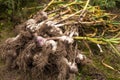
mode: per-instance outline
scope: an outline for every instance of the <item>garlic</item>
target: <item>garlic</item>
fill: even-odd
[[[71,63],[73,62],[69,62],[66,58],[63,58],[63,59],[66,63],[68,66],[71,73],[77,73],[78,72],[78,68],[75,62]]]
[[[47,45],[45,46],[52,45],[52,51],[55,52],[57,48],[57,42],[56,42],[53,40],[48,40],[40,36],[38,36],[35,34],[37,42],[38,42],[40,46]]]
[[[67,41],[69,43],[73,43],[74,42],[73,38],[67,36],[63,36],[58,38],[62,41]]]
[[[26,29],[28,29],[32,31],[33,32],[35,32],[37,25],[35,20],[33,19],[29,19],[26,23]]]
[[[69,64],[70,68],[70,72],[73,73],[77,73],[78,71],[78,69],[76,63],[75,62],[73,63],[70,65]]]
[[[41,12],[42,16],[47,18],[48,17],[47,12],[42,12],[44,11]]]
[[[29,25],[36,24],[36,21],[33,19],[29,19],[26,23],[27,27]]]
[[[56,26],[56,22],[50,21],[46,22],[47,25],[52,27],[53,28],[49,31],[54,32],[55,31],[60,32],[58,33],[62,35],[63,34],[62,30],[58,27]]]
[[[46,39],[40,36],[37,36],[36,39],[40,46],[43,46],[45,44],[46,40]]]
[[[68,62],[67,58],[63,58],[64,62],[65,61],[68,66],[69,66],[73,63],[69,62]]]
[[[63,33],[61,29],[56,27],[54,28],[58,31],[56,32],[60,32],[58,33],[62,35]]]
[[[57,42],[56,42],[53,40],[48,40],[48,42],[47,40],[45,44],[48,45],[52,45],[52,51],[55,52],[57,48]]]
[[[77,58],[81,59],[79,60],[84,60],[85,57],[86,59],[85,55],[79,54],[78,53]]]
[[[82,54],[78,54],[75,60],[76,63],[82,63],[80,62],[86,60],[86,56]]]

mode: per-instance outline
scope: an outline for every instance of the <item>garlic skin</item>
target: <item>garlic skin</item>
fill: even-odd
[[[49,31],[54,32],[55,31],[59,32],[60,36],[61,35],[63,34],[62,30],[58,27],[56,26],[56,22],[50,21],[49,21],[45,23],[47,24],[47,25],[52,27],[53,28]]]
[[[40,36],[38,36],[34,35],[36,36],[36,40],[39,44],[41,47],[45,45],[48,46],[48,45],[52,45],[52,51],[55,52],[57,48],[57,42],[56,42],[53,40],[47,40],[47,39]]]
[[[75,62],[79,64],[80,63],[86,60],[86,56],[82,54],[79,53],[76,58],[75,61]]]
[[[33,19],[29,19],[26,23],[27,27],[29,25],[36,24],[36,21]]]
[[[76,63],[75,62],[73,63],[70,65],[69,64],[70,68],[70,72],[73,73],[77,73],[78,71],[78,69]]]
[[[29,19],[26,23],[26,29],[28,29],[33,32],[35,32],[37,25],[35,20],[33,19]]]
[[[37,35],[36,40],[39,44],[41,46],[43,46],[45,44],[46,40],[46,39],[40,36],[38,36]]]
[[[56,27],[55,26],[56,31],[58,31],[61,36],[63,33],[61,29]]]
[[[53,40],[48,40],[48,42],[47,40],[45,44],[48,45],[52,45],[52,51],[55,52],[57,48],[57,42],[56,42]]]
[[[59,39],[62,41],[67,41],[69,44],[74,42],[73,38],[67,36],[63,36],[58,38]]]
[[[42,11],[42,13],[41,11],[42,16],[47,18],[48,17],[47,12]]]
[[[74,61],[73,63],[68,61],[66,58],[63,58],[64,62],[65,61],[69,68],[70,73],[77,73],[78,72],[78,68],[76,63]]]
[[[78,58],[81,60],[84,60],[85,56],[81,54],[78,54],[77,57]]]

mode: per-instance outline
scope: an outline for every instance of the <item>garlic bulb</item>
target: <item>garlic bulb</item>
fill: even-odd
[[[53,28],[49,31],[54,32],[55,31],[60,32],[58,33],[62,35],[63,34],[62,30],[58,27],[56,26],[56,22],[52,21],[50,21],[46,22],[47,25]]]
[[[56,42],[53,40],[48,40],[48,42],[47,40],[45,44],[48,45],[52,45],[52,51],[55,52],[57,48],[57,42]]]
[[[69,64],[70,68],[70,72],[73,73],[77,73],[78,71],[78,69],[76,63],[75,62],[73,63],[70,65]]]
[[[33,19],[29,19],[26,23],[26,29],[28,29],[33,32],[35,32],[37,25],[35,20]]]
[[[81,63],[81,61],[85,61],[86,60],[86,56],[82,54],[78,54],[75,60],[76,63]]]
[[[66,58],[63,58],[63,59],[66,63],[68,66],[71,73],[77,73],[78,72],[78,68],[76,63],[74,61],[73,63],[68,61]]]
[[[37,35],[36,40],[39,44],[41,46],[43,46],[45,44],[46,40],[46,39],[40,36],[38,36]]]
[[[47,40],[47,39],[40,36],[38,36],[34,35],[36,36],[36,40],[39,44],[40,46],[47,45],[45,46],[52,45],[52,51],[55,52],[57,48],[57,42],[56,42],[53,40]]]
[[[78,54],[77,57],[78,58],[81,60],[84,60],[85,56],[86,55]]]

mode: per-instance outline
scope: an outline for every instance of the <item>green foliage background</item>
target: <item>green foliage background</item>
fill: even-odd
[[[27,19],[30,15],[30,14],[34,13],[38,10],[46,5],[50,0],[0,0],[0,23],[1,21],[0,25],[0,29],[4,24],[5,23],[11,23],[12,21],[12,24],[17,24],[21,22],[23,21],[21,20]],[[115,7],[119,8],[120,4],[120,0],[91,0],[91,4],[95,6],[99,6],[104,9],[113,8],[117,8]],[[80,0],[69,0],[72,1],[82,1]],[[57,0],[60,1],[64,1],[62,0]],[[1,20],[4,20],[2,23]],[[32,7],[34,8],[31,8]]]
[[[21,23],[22,22],[27,19],[30,15],[31,14],[35,12],[35,9],[30,10],[26,8],[34,6],[36,6],[34,7],[38,6],[38,1],[36,0],[0,0],[0,32],[1,30],[1,29],[6,28],[11,28],[17,24]]]
[[[91,4],[93,5],[97,5],[100,6],[100,7],[105,9],[106,8],[112,8],[119,7],[120,3],[120,0],[91,0]]]

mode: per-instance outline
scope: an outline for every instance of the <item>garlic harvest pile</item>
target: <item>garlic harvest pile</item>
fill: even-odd
[[[114,50],[116,54],[120,56],[118,51],[115,48],[114,44],[118,44],[120,43],[120,39],[118,38],[120,29],[120,27],[119,29],[120,24],[114,20],[118,17],[115,15],[109,14],[102,10],[97,6],[92,6],[89,4],[90,0],[84,1],[86,0],[51,0],[51,1],[43,10],[39,11],[29,19],[23,23],[16,26],[16,31],[18,35],[17,36],[12,38],[8,38],[2,45],[0,45],[0,54],[2,58],[5,63],[6,68],[9,70],[18,70],[20,73],[21,77],[22,78],[18,80],[71,80],[75,80],[75,76],[80,72],[79,67],[84,67],[83,64],[88,64],[90,60],[83,54],[80,52],[90,52],[89,56],[90,58],[97,51],[99,52],[97,53],[101,53],[105,52],[104,47],[109,45],[109,47],[113,48],[113,52]],[[95,46],[95,50],[91,50],[94,48]],[[99,79],[102,80],[104,79]]]
[[[74,79],[76,74],[78,73],[78,68],[77,64],[79,64],[79,61],[78,63],[74,60],[79,59],[82,61],[82,54],[80,54],[78,55],[79,52],[76,53],[76,50],[74,45],[76,45],[76,43],[74,39],[73,40],[73,36],[78,36],[78,32],[77,32],[71,28],[70,32],[68,31],[64,31],[64,26],[61,26],[61,24],[56,24],[56,22],[54,21],[47,20],[47,19],[47,15],[45,16],[41,15],[41,16],[40,20],[42,17],[46,17],[46,18],[42,19],[42,21],[39,20],[37,16],[32,19],[27,20],[26,22],[20,25],[19,24],[20,30],[18,34],[15,38],[10,38],[6,40],[2,47],[2,56],[3,60],[5,60],[6,67],[9,69],[17,69],[26,73],[29,71],[32,71],[31,75],[33,80],[41,79],[42,80],[51,80],[49,79],[56,80],[65,80]],[[55,74],[53,75],[51,77],[51,74]],[[34,76],[37,75],[38,75],[38,77]],[[46,12],[42,12],[40,13],[44,13]],[[72,76],[73,75],[75,76]]]

